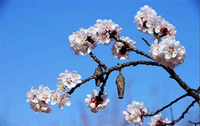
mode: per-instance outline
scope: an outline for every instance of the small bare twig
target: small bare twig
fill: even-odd
[[[173,101],[169,104],[160,109],[159,108],[156,112],[148,114],[144,114],[143,116],[146,116],[144,117],[149,116],[153,116],[157,114],[167,108],[181,99],[189,95],[188,94],[187,92],[186,94],[185,94]]]
[[[147,40],[142,37],[142,38],[146,44],[150,47],[152,45],[149,44]]]
[[[189,120],[189,123],[194,124],[196,126],[199,124],[200,124],[200,122],[193,122]]]
[[[184,118],[184,116],[188,111],[194,104],[196,101],[195,99],[186,109],[179,118],[175,120],[170,123],[166,123],[165,125],[172,125],[178,122],[182,119]]]
[[[107,68],[107,66],[103,63],[91,52],[89,54],[93,59],[95,62],[96,62],[106,70]]]

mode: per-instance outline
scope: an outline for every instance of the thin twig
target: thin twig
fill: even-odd
[[[99,92],[99,97],[101,97],[101,95],[102,95],[104,91],[104,87],[106,86],[106,82],[108,78],[110,73],[107,73],[103,83],[101,87],[100,88],[101,90]]]
[[[188,111],[194,104],[196,101],[195,99],[186,109],[179,118],[175,120],[170,123],[165,123],[165,125],[172,125],[178,122],[182,119],[184,118],[184,116]]]
[[[89,54],[93,59],[95,62],[96,62],[106,70],[107,68],[107,66],[103,63],[91,52]]]
[[[148,114],[144,114],[143,116],[146,116],[144,117],[149,116],[153,116],[157,114],[167,108],[181,99],[189,95],[188,94],[187,92],[186,94],[185,94],[173,101],[169,104],[160,109],[159,108],[156,112]]]
[[[150,47],[152,45],[149,44],[147,40],[142,37],[142,38],[146,44]]]
[[[198,125],[196,124],[200,124],[200,122],[193,122],[189,120],[189,123],[194,124],[196,126]]]

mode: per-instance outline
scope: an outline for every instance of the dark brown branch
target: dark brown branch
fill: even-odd
[[[128,51],[131,51],[129,50],[136,52],[136,53],[144,56],[150,59],[154,59],[152,57],[147,54],[132,47],[125,41],[121,40],[118,36],[118,38],[116,37],[112,34],[110,34],[110,38],[112,38],[116,40],[117,42],[121,42],[127,46],[128,46]]]
[[[189,120],[189,123],[194,124],[196,126],[198,125],[196,124],[200,124],[200,122],[193,122]]]
[[[100,88],[101,90],[99,92],[99,97],[101,97],[102,93],[103,95],[105,84],[106,86],[106,82],[108,78],[110,73],[107,73],[103,83],[101,87]]]
[[[146,44],[150,47],[151,46],[146,39],[142,38]]]
[[[148,61],[136,61],[134,62],[132,61],[127,63],[121,64],[120,64],[116,66],[109,68],[108,68],[103,72],[99,75],[103,75],[109,73],[113,71],[118,70],[125,67],[132,66],[136,66],[140,64],[145,65],[160,66],[164,68],[170,75],[170,77],[177,81],[180,86],[191,96],[198,102],[199,105],[200,103],[200,98],[199,93],[197,93],[188,86],[174,71],[174,70],[162,65],[157,63],[158,62]],[[72,94],[76,88],[81,86],[84,83],[92,79],[95,79],[99,76],[97,76],[92,76],[84,80],[69,91],[68,93]]]
[[[158,64],[158,63],[150,61],[136,61],[134,62],[130,62],[122,64],[118,64],[118,65],[107,69],[99,75],[100,77],[100,75],[104,75],[113,72],[111,71],[115,71],[125,67],[131,66],[135,66],[140,64],[147,65],[158,66],[162,66]],[[82,82],[78,84],[67,93],[72,94],[76,89],[77,88],[81,86],[83,84],[91,80],[91,79],[95,79],[99,76],[91,76],[90,77],[84,80],[82,80]]]
[[[188,111],[194,104],[196,101],[195,99],[186,109],[179,118],[175,120],[170,123],[166,123],[165,125],[172,125],[178,122],[182,119],[184,118],[184,116]]]
[[[197,93],[186,84],[174,71],[174,70],[169,68],[165,66],[161,66],[172,76],[169,77],[177,81],[180,86],[191,96],[198,102],[199,105],[200,103],[200,96],[198,94],[200,93]]]
[[[107,69],[106,65],[99,60],[91,51],[89,54],[93,59],[95,62],[96,62],[106,70]]]
[[[165,109],[169,107],[173,104],[180,100],[181,99],[189,95],[187,93],[185,94],[173,101],[169,104],[160,109],[159,108],[156,112],[148,114],[147,114],[142,115],[146,117],[147,116],[153,116],[157,114]]]

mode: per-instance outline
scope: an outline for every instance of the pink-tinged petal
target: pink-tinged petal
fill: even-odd
[[[130,114],[126,111],[123,111],[123,114],[128,115]]]
[[[90,106],[91,108],[95,108],[96,107],[95,103],[91,103]]]
[[[98,95],[98,92],[95,90],[92,91],[92,96],[95,97]]]
[[[51,105],[54,105],[58,102],[56,100],[52,100],[51,103]]]
[[[59,103],[59,108],[62,109],[64,108],[64,103]]]
[[[66,100],[65,104],[66,106],[70,106],[71,105],[71,101],[70,100]]]
[[[89,103],[90,101],[89,97],[88,99],[87,97],[85,100],[86,103]]]
[[[98,112],[98,109],[96,108],[91,108],[91,112],[96,113]]]

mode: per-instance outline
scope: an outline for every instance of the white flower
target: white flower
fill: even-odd
[[[121,60],[125,60],[129,58],[128,55],[127,48],[129,47],[121,42],[115,42],[113,45],[112,50],[111,48],[112,52],[112,53],[115,57],[116,58],[120,59]],[[127,42],[127,44],[131,47],[135,48],[136,42],[135,42],[128,37],[126,37],[122,36],[120,39],[126,42]],[[129,52],[131,52],[130,50]]]
[[[148,5],[144,5],[144,7],[142,7],[141,6],[140,11],[137,12],[137,15],[135,15],[135,21],[134,21],[138,26],[138,30],[145,33],[151,34],[153,33],[149,31],[148,33],[148,30],[147,23],[150,28],[149,24],[152,24],[150,23],[152,22],[153,25],[154,23],[152,21],[155,20],[157,18],[157,14],[155,10],[154,10],[150,7]]]
[[[86,96],[89,97],[85,99],[85,103],[86,102],[88,107],[92,109],[90,110],[94,113],[97,113],[99,109],[104,109],[110,102],[110,101],[107,97],[107,93],[102,94],[100,98],[98,95],[98,92],[95,90],[94,89],[91,95],[89,94]]]
[[[98,43],[102,43],[106,45],[111,44],[109,43],[114,40],[111,38],[110,37],[109,33],[110,34],[112,34],[116,37],[120,36],[120,32],[122,29],[123,28],[119,28],[119,25],[112,22],[112,20],[104,20],[98,19],[96,22],[96,24],[94,26],[96,32],[97,42]]]
[[[39,89],[39,93],[38,97],[40,100],[44,100],[47,104],[50,100],[51,94],[51,89],[50,91],[49,87],[41,87],[43,88]]]
[[[163,123],[162,118],[162,114],[157,114],[159,115],[154,115],[151,119],[151,123],[148,123],[149,126],[160,126],[158,125]]]
[[[66,92],[66,87],[62,82],[58,82],[57,85],[57,91],[58,89],[61,93],[64,89],[64,92]]]
[[[155,61],[166,66],[170,67],[172,69],[181,64],[184,62],[185,54],[185,47],[180,45],[180,42],[175,40],[175,37],[172,37],[168,35],[164,37],[163,37],[161,41],[158,44],[158,40],[155,40],[154,44],[151,45],[151,51],[150,49],[151,54]]]
[[[52,112],[51,108],[47,107],[49,106],[49,104],[42,100],[38,100],[38,102],[32,102],[31,100],[30,104],[31,108],[37,113],[39,113],[39,111],[47,113]]]
[[[79,31],[77,31],[73,32],[73,34],[69,36],[70,46],[73,51],[74,49],[75,54],[77,55],[81,54],[82,55],[87,55],[85,54],[92,52],[90,51],[96,47],[96,33],[93,27],[92,27],[88,29],[82,29],[81,27]]]
[[[52,105],[56,105],[54,104],[61,102],[59,101],[60,99],[59,98],[61,94],[61,91],[59,90],[54,91],[56,90],[52,91],[51,102]]]
[[[65,73],[61,73],[59,74],[59,78],[57,78],[57,80],[61,80],[63,84],[64,85],[70,89],[76,86],[76,83],[80,83],[82,81],[78,79],[81,79],[81,76],[79,74],[78,75],[76,71],[73,71],[71,72],[67,70],[65,70]],[[62,89],[62,84],[61,87]]]
[[[157,114],[159,115],[154,115],[151,119],[151,123],[148,123],[149,126],[157,126],[164,125],[165,124],[170,123],[172,122],[167,119],[169,118],[167,118],[164,120],[162,120],[162,114]],[[168,126],[170,125],[165,125]]]
[[[67,99],[71,98],[71,97],[68,93],[66,94],[61,94],[59,97],[59,108],[62,109],[64,108],[64,105],[69,106],[71,105],[71,101]]]
[[[148,19],[147,23],[146,21],[147,32],[148,34],[159,33],[161,28],[160,24],[161,20],[161,16],[156,16],[153,18]]]
[[[28,99],[26,101],[27,103],[28,101],[32,109],[38,113],[39,111],[43,112],[48,113],[52,111],[48,106],[49,106],[48,101],[49,103],[51,95],[51,91],[48,87],[44,87],[42,84],[41,86],[40,84],[39,89],[35,89],[32,87],[31,86],[31,91],[28,91],[27,94]]]
[[[174,35],[175,37],[177,32],[175,27],[167,21],[164,19],[163,19],[158,22],[160,23],[157,23],[157,27],[159,27],[159,33],[158,31],[156,32],[155,33],[153,37],[151,38],[155,39],[159,39],[161,37],[168,36],[166,35],[171,36],[173,37]]]
[[[123,114],[125,114],[125,117],[124,117],[127,122],[130,123],[134,123],[136,125],[142,126],[143,120],[142,116],[140,115],[147,113],[149,111],[148,108],[144,107],[143,102],[141,103],[134,101],[133,100],[132,104],[127,105],[127,111],[123,111]]]

